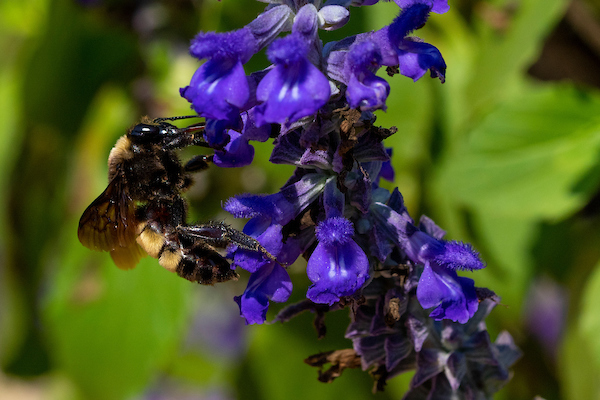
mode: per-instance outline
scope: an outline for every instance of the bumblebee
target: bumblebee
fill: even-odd
[[[84,246],[97,251],[108,251],[116,265],[122,269],[132,269],[146,254],[158,259],[160,265],[186,279],[203,284],[211,284],[237,278],[227,259],[217,251],[233,244],[239,248],[259,252],[273,260],[275,259],[257,240],[222,223],[211,223],[192,225],[186,224],[187,204],[181,194],[192,185],[191,173],[207,169],[212,159],[211,155],[197,155],[183,165],[174,150],[189,146],[209,147],[202,135],[205,126],[201,123],[183,128],[179,128],[166,121],[191,117],[173,117],[175,118],[144,119],[116,142],[108,157],[109,181],[106,190],[87,207],[79,221],[78,238]]]

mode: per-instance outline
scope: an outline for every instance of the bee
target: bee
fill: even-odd
[[[109,252],[117,267],[124,269],[134,268],[142,257],[147,254],[158,260],[160,265],[186,279],[203,284],[211,284],[237,278],[228,261],[216,249],[225,249],[231,244],[243,249],[259,252],[271,260],[276,260],[257,240],[220,222],[191,225],[187,224],[187,203],[181,194],[193,184],[191,174],[208,168],[213,155],[199,155],[182,164],[175,151],[188,146],[210,147],[203,138],[204,123],[199,123],[180,129],[167,121],[192,117],[186,117],[146,119],[129,130],[127,134],[118,139],[108,158],[108,186],[85,210],[79,222],[78,237],[81,243],[92,250]]]

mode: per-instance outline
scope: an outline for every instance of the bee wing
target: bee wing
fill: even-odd
[[[145,251],[136,243],[135,243],[130,246],[126,247],[119,247],[114,250],[110,252],[113,261],[118,268],[126,270],[134,268],[137,264],[141,258],[145,257],[146,255]]]
[[[129,269],[134,267],[145,254],[136,242],[138,224],[136,220],[134,203],[126,189],[122,174],[118,173],[109,183],[105,191],[92,202],[84,212],[79,222],[78,233],[78,238],[83,245],[93,250],[100,251],[109,251],[116,265],[122,269]]]

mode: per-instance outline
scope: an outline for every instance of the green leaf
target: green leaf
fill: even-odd
[[[564,218],[584,205],[596,189],[600,180],[600,96],[595,93],[584,93],[569,87],[556,86],[532,91],[512,99],[496,109],[476,128],[470,133],[470,140],[457,148],[440,168],[441,172],[438,183],[443,186],[442,192],[451,197],[455,202],[498,214],[534,218]]]
[[[588,350],[590,351],[596,365],[600,370],[600,313],[597,311],[600,304],[600,262],[596,266],[587,284],[582,297],[581,312],[579,323],[579,328],[583,337],[586,338],[589,344]]]
[[[481,3],[478,9],[483,11],[474,15],[474,21],[477,26],[470,35],[465,34],[467,23],[456,17],[457,13],[452,11],[433,21],[440,26],[444,33],[442,41],[431,42],[440,48],[448,66],[447,87],[442,90],[448,110],[450,137],[463,134],[467,128],[498,103],[503,101],[521,88],[521,77],[538,56],[541,46],[551,29],[560,19],[568,3],[566,0],[528,0],[515,3],[509,2],[502,7],[498,7],[486,2]],[[506,17],[505,27],[493,27],[491,21],[484,19],[486,14]]]
[[[21,151],[23,136],[19,134],[19,118],[21,111],[20,104],[19,88],[22,83],[22,76],[19,72],[20,66],[16,57],[10,57],[5,53],[4,64],[0,65],[0,121],[2,121],[2,128],[0,132],[0,141],[4,144],[0,149],[0,210],[0,250],[3,260],[0,270],[0,331],[0,360],[3,364],[9,360],[20,347],[26,336],[26,316],[28,311],[25,304],[26,295],[20,288],[8,261],[7,250],[13,246],[13,242],[10,236],[9,221],[10,210],[9,203],[10,175],[15,167],[16,158]],[[9,38],[0,40],[0,49],[6,49]],[[0,7],[1,11],[9,7],[4,4]],[[21,8],[12,7],[16,10]],[[0,10],[0,15],[4,16]]]
[[[575,327],[573,327],[566,332],[560,359],[559,368],[563,390],[563,398],[571,400],[579,400],[600,399],[600,382],[597,377],[600,376],[600,370],[588,348],[588,342]]]
[[[600,262],[589,278],[581,300],[581,313],[578,319],[574,319],[567,333],[562,350],[559,365],[564,385],[564,398],[575,400],[594,399],[600,399],[600,382],[597,378],[600,374],[600,314],[597,309],[600,302]]]
[[[132,271],[123,271],[116,268],[107,253],[92,253],[76,242],[74,231],[67,255],[62,258],[52,281],[45,311],[45,321],[49,332],[50,346],[55,363],[80,389],[84,398],[95,399],[121,399],[134,395],[146,386],[148,382],[175,354],[176,347],[184,335],[189,313],[189,295],[193,285],[160,267],[155,259],[146,258]]]
[[[522,306],[533,271],[534,262],[530,251],[539,231],[537,222],[520,219],[496,216],[489,213],[474,214],[473,223],[480,244],[488,265],[485,269],[468,275],[475,280],[476,286],[487,287],[496,292],[502,299],[502,304],[507,307],[499,307],[493,312],[496,318],[517,320],[521,317]]]

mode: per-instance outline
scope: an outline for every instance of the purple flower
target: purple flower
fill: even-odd
[[[415,2],[408,7],[404,8],[397,18],[388,26],[367,36],[371,40],[377,44],[381,53],[381,65],[398,66],[401,74],[411,78],[416,81],[420,78],[429,70],[432,77],[437,77],[444,83],[446,65],[438,49],[431,45],[423,42],[419,38],[407,36],[412,32],[425,24],[429,16],[430,6],[419,2]]]
[[[237,217],[252,217],[244,227],[244,233],[255,238],[276,258],[282,249],[282,221],[288,221],[294,216],[295,208],[279,193],[267,196],[243,195],[228,200],[223,208]],[[258,252],[241,249],[233,248],[233,265],[244,269],[250,272],[254,272],[261,267],[270,262]]]
[[[411,78],[415,81],[419,79],[430,69],[432,77],[437,77],[444,83],[446,65],[438,49],[431,45],[423,42],[419,39],[414,37],[406,37],[410,32],[421,27],[427,21],[430,10],[428,6],[419,2],[414,2],[410,6],[404,9],[389,27],[388,38],[395,47],[397,52],[399,69],[401,74]]]
[[[303,253],[312,242],[312,238],[299,235],[296,239],[288,238],[284,245],[283,240],[282,228],[291,221],[313,202],[321,193],[327,182],[327,178],[316,174],[307,174],[294,181],[290,182],[277,193],[265,196],[251,195],[240,195],[228,200],[223,208],[237,218],[251,218],[244,228],[244,233],[255,238],[273,255],[282,263],[291,264]],[[239,266],[249,271],[254,272],[269,261],[257,252],[240,249],[234,249],[234,265]]]
[[[292,288],[291,280],[287,272],[282,266],[272,260],[251,275],[246,289],[242,295],[234,298],[240,309],[240,315],[246,320],[246,324],[262,324],[266,319],[266,313],[269,305],[269,301],[282,302],[286,302],[291,294]]]
[[[232,129],[222,135],[229,137],[229,142],[225,145],[224,149],[215,151],[213,160],[214,164],[220,167],[240,167],[248,165],[253,161],[254,155],[254,147],[249,144],[249,140],[256,140],[264,142],[269,138],[271,130],[269,125],[259,128],[254,125],[254,121],[252,117],[252,113],[249,112],[242,115],[242,119],[244,126],[242,134]]]
[[[401,74],[411,78],[416,81],[422,77],[429,70],[432,78],[439,78],[442,83],[445,81],[445,75],[446,65],[441,54],[437,48],[430,44],[417,41],[413,38],[407,38],[399,44],[398,54],[400,70]]]
[[[292,34],[284,38],[276,40],[269,48],[268,53],[269,58],[275,65],[260,82],[257,88],[257,100],[264,102],[256,107],[256,121],[258,126],[268,123],[277,123],[282,124],[294,122],[303,117],[315,114],[327,101],[330,95],[329,81],[315,66],[310,63],[306,57],[308,50],[308,44],[296,35]]]
[[[337,189],[335,181],[330,181],[324,189],[323,204],[327,218],[317,226],[315,234],[319,243],[308,261],[307,268],[307,275],[313,284],[308,288],[307,297],[316,303],[332,304],[344,296],[350,296],[360,289],[369,277],[369,264],[367,256],[352,238],[354,234],[354,228],[352,223],[342,216],[344,207],[344,195]]]
[[[267,220],[263,218],[257,217],[249,221],[244,228],[244,233],[257,239],[273,256],[278,257],[282,252],[283,245],[282,240],[282,225],[275,223],[267,225]],[[258,252],[235,248],[232,266],[236,267],[240,267],[248,271],[253,273],[263,266],[271,262],[271,261]]]
[[[379,2],[379,0],[353,0],[352,3],[353,6],[368,6],[373,5]]]
[[[320,174],[312,173],[305,174],[289,182],[277,193],[269,195],[262,195],[242,194],[229,199],[226,203],[223,208],[237,218],[259,218],[265,222],[262,223],[265,227],[273,223],[285,225],[297,216],[303,210],[316,200],[318,196],[322,193],[327,183],[331,181],[331,177],[324,176]]]
[[[429,316],[436,320],[449,319],[463,323],[467,322],[477,310],[478,303],[473,280],[457,276],[456,270],[464,269],[472,271],[486,267],[470,245],[454,241],[448,242],[437,239],[421,231],[415,231],[408,239],[405,246],[405,250],[409,258],[414,262],[423,265],[424,269],[417,287],[417,298],[424,309],[435,307]]]
[[[390,90],[389,84],[382,78],[378,77],[373,73],[380,67],[381,59],[381,55],[376,43],[369,41],[363,41],[350,47],[346,60],[347,67],[349,71],[350,78],[347,84],[346,96],[351,107],[356,108],[360,107],[363,110],[387,109],[385,103]]]
[[[209,59],[196,72],[191,80],[190,85],[180,90],[180,95],[192,103],[192,108],[200,115],[209,119],[226,120],[235,127],[239,125],[240,111],[249,100],[250,94],[248,83],[242,64],[248,61],[257,49],[257,43],[249,28],[245,28],[227,33],[200,33],[193,41],[190,47],[190,53],[200,59]]]
[[[474,314],[477,310],[478,306],[478,301],[472,279],[457,276],[456,272],[434,265],[428,263],[425,266],[417,287],[417,298],[423,308],[427,309],[435,307],[429,316],[437,320],[448,319],[462,323],[466,323]]]
[[[222,149],[230,140],[230,136],[226,133],[227,125],[230,125],[228,121],[224,120],[218,120],[212,119],[206,121],[204,135],[208,143],[212,148],[217,149]],[[242,122],[239,119],[238,117],[238,122]]]
[[[354,232],[352,223],[343,217],[333,217],[326,220],[317,226],[316,233],[319,243],[309,259],[307,267],[307,275],[313,283],[307,293],[307,297],[314,302],[319,303],[332,304],[337,301],[343,296],[350,296],[360,289],[368,278],[369,265],[368,260],[363,250],[352,239]]]
[[[403,9],[411,6],[415,4],[425,4],[429,6],[432,12],[439,14],[445,13],[451,8],[448,4],[448,0],[394,0],[397,5]]]
[[[242,167],[251,164],[254,157],[254,147],[248,143],[248,140],[244,138],[241,133],[234,131],[230,131],[229,136],[230,134],[231,139],[224,149],[215,151],[213,160],[214,164],[220,167]]]

